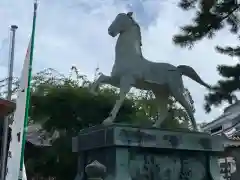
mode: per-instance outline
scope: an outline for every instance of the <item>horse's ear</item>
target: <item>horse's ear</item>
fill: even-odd
[[[133,13],[134,12],[129,12],[128,11],[127,16],[132,17]]]

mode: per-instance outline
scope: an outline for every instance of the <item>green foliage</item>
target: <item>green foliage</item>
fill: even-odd
[[[169,97],[169,106],[168,104],[169,112],[169,116],[166,121],[163,122],[162,127],[163,128],[170,129],[174,129],[182,127],[182,125],[189,127],[191,126],[188,115],[187,114],[185,110],[179,106],[179,105],[173,97]],[[136,98],[136,102],[137,104],[143,111],[147,116],[147,121],[152,120],[153,122],[157,120],[157,119],[160,114],[157,113],[158,110],[157,107],[158,102],[155,100],[155,96],[154,95],[151,91],[147,91],[141,90]]]
[[[71,150],[71,138],[77,135],[77,133],[80,129],[99,124],[107,117],[117,98],[117,94],[114,89],[106,88],[102,88],[97,96],[90,94],[88,89],[89,81],[83,76],[79,76],[76,69],[73,68],[75,79],[72,74],[70,77],[64,77],[59,75],[53,76],[49,71],[37,74],[33,79],[30,115],[32,122],[37,123],[41,123],[44,129],[50,133],[59,132],[59,137],[52,143],[52,147],[42,148],[42,151],[34,164],[36,158],[26,157],[27,168],[29,174],[35,174],[42,177],[55,177],[60,180],[73,179],[76,173],[76,165],[77,161],[76,156]],[[130,122],[139,118],[147,118],[144,113],[140,113],[132,100],[129,97],[124,103],[118,116],[117,115],[117,120],[126,121]],[[50,80],[48,77],[49,74]]]
[[[66,85],[58,87],[52,87],[48,89],[47,93],[46,90],[44,95],[33,94],[31,99],[32,107],[30,116],[33,118],[35,122],[39,120],[43,121],[44,128],[50,131],[54,126],[56,129],[63,130],[73,128],[72,131],[77,131],[80,129],[101,123],[103,119],[107,117],[113,106],[115,102],[117,95],[113,92],[107,91],[103,91],[99,93],[96,97],[89,93],[88,89],[84,87],[73,87]],[[131,100],[126,100],[123,105],[119,114],[117,117],[117,120],[122,120],[129,119],[136,112],[136,108]]]
[[[192,48],[195,42],[201,40],[205,37],[212,38],[217,32],[225,27],[230,27],[229,31],[234,34],[238,34],[239,30],[240,23],[240,19],[236,12],[239,10],[240,6],[235,0],[225,0],[221,1],[211,0],[180,0],[179,6],[184,10],[196,10],[196,15],[191,24],[186,26],[182,27],[182,33],[174,36],[173,40],[175,44],[184,47]],[[237,99],[236,92],[240,91],[240,73],[239,68],[240,64],[239,63],[234,66],[219,65],[217,69],[219,73],[224,79],[218,81],[211,91],[205,97],[205,105],[204,105],[206,112],[210,112],[213,105],[217,106],[221,104],[225,101],[230,104],[234,103]],[[225,48],[217,46],[216,49],[217,52],[223,54],[240,57],[240,47],[225,47]]]

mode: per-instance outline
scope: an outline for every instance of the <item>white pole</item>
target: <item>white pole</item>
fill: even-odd
[[[11,100],[12,93],[12,89],[13,71],[14,57],[15,41],[15,37],[16,29],[19,28],[15,25],[12,25],[10,30],[11,32],[11,37],[9,55],[9,62],[8,79],[8,87],[7,100]],[[1,160],[1,180],[4,180],[5,178],[6,163],[8,148],[8,127],[9,129],[8,117],[5,117],[4,121],[3,132],[2,150],[1,155],[2,159]]]

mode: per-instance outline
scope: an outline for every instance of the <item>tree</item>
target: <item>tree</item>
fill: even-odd
[[[195,10],[196,14],[191,24],[186,26],[182,27],[182,33],[174,36],[173,40],[178,46],[192,48],[195,42],[202,40],[205,37],[209,38],[213,38],[216,33],[225,27],[230,27],[229,31],[235,35],[237,35],[239,31],[240,23],[240,18],[237,13],[240,7],[240,4],[235,0],[180,0],[179,6],[184,10]],[[238,62],[235,66],[219,65],[217,69],[223,79],[218,81],[216,85],[212,88],[212,92],[205,96],[206,103],[205,104],[205,110],[210,113],[212,105],[219,106],[224,100],[231,104],[237,100],[236,92],[240,91],[240,65]],[[221,47],[217,46],[216,48],[217,52],[228,55],[233,56],[240,56],[240,47]]]

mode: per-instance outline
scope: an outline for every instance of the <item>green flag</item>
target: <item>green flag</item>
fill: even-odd
[[[20,169],[20,175],[19,179],[23,179],[22,178],[21,174],[22,175],[24,163],[24,153],[26,140],[26,136],[28,123],[28,115],[30,99],[30,85],[32,73],[32,69],[33,53],[34,46],[35,34],[36,19],[37,13],[37,5],[38,5],[36,1],[34,3],[33,23],[32,27],[31,42],[30,51],[29,56],[30,54],[29,61],[28,78],[27,96],[26,101],[25,112],[24,125],[24,130],[22,136],[22,148],[21,152]]]
[[[24,163],[24,152],[26,139],[26,135],[28,123],[28,115],[30,96],[30,85],[32,70],[33,53],[34,45],[35,26],[36,22],[37,6],[37,1],[34,4],[34,12],[33,19],[32,32],[30,40],[25,59],[21,76],[20,81],[20,86],[16,102],[16,110],[14,114],[14,120],[11,126],[12,130],[11,135],[11,140],[8,155],[6,180],[17,180],[17,179],[21,180],[26,178],[25,172]]]

